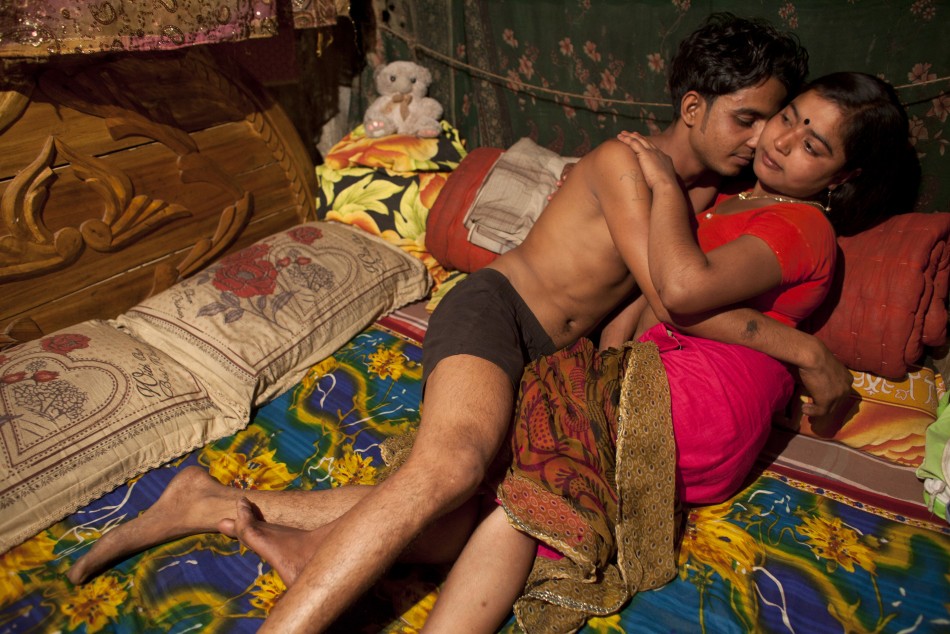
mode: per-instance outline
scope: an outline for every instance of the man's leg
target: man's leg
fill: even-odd
[[[220,531],[222,522],[235,517],[236,504],[245,497],[256,506],[265,520],[303,530],[313,530],[330,522],[350,508],[373,487],[352,486],[320,491],[258,491],[238,489],[221,484],[200,467],[188,467],[174,477],[157,501],[142,514],[102,535],[85,554],[66,573],[72,583],[82,583],[109,566],[147,548],[189,535]]]
[[[338,518],[316,548],[291,587],[274,608],[260,632],[282,632],[321,631],[333,623],[340,614],[390,567],[417,535],[438,518],[468,500],[480,484],[491,461],[506,436],[513,409],[514,392],[510,379],[497,365],[476,357],[460,355],[442,359],[427,382],[421,426],[413,449],[404,466]],[[270,552],[279,552],[280,545],[263,546],[268,537],[257,523],[238,518],[237,535],[246,543],[256,543]]]
[[[294,583],[306,563],[327,535],[336,530],[336,520],[312,530],[304,530],[294,527],[272,523],[259,519],[254,506],[245,498],[238,501],[233,520],[229,518],[218,523],[219,532],[241,541],[247,547],[255,552],[273,568],[288,588]],[[439,518],[421,533],[399,556],[399,562],[417,564],[445,564],[455,562],[481,518],[482,508],[476,496]]]

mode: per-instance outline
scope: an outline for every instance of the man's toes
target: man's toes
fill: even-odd
[[[255,541],[266,536],[260,525],[261,519],[255,506],[246,498],[242,498],[237,501],[236,519],[232,521],[233,531],[239,540],[246,543]],[[222,520],[221,525],[225,524],[231,520]]]
[[[217,528],[220,533],[232,538],[236,538],[237,534],[236,521],[231,518],[226,518],[219,521],[217,525]]]
[[[241,497],[237,502],[237,519],[239,523],[244,522],[254,522],[261,521],[262,518],[256,506],[246,497]]]

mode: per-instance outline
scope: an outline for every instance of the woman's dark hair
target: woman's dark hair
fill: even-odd
[[[710,102],[721,96],[762,83],[771,77],[778,79],[785,87],[790,98],[798,93],[808,72],[808,54],[794,34],[780,32],[765,20],[740,18],[726,11],[710,15],[699,28],[680,42],[677,52],[671,63],[668,83],[673,103],[675,117],[679,117],[682,97],[690,90],[695,90]]]
[[[805,88],[836,104],[844,114],[841,133],[846,162],[843,171],[861,170],[858,174],[832,190],[828,195],[829,217],[839,235],[851,235],[876,224],[892,215],[911,211],[916,201],[921,175],[921,169],[916,152],[910,142],[908,117],[893,86],[872,75],[854,72],[839,72],[823,76],[809,83]]]

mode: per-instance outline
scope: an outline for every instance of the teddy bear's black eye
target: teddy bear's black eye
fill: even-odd
[[[390,75],[390,80],[391,82],[395,82],[396,80],[396,76],[394,75]]]
[[[414,84],[418,81],[417,80],[414,76],[410,81]]]

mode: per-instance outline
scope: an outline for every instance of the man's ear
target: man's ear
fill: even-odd
[[[690,127],[703,119],[703,115],[706,105],[706,100],[696,91],[688,91],[683,95],[680,105],[680,115],[686,125]]]

